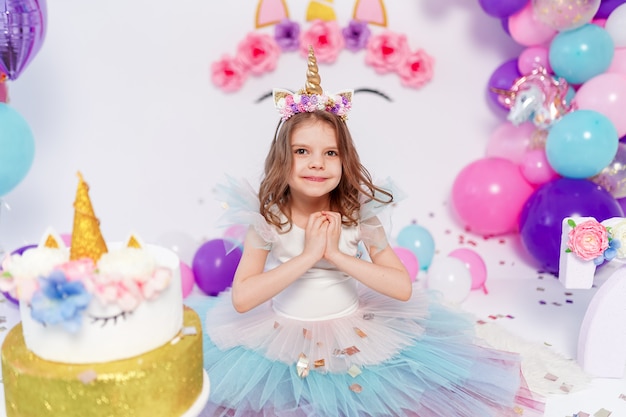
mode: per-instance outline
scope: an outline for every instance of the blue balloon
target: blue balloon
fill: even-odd
[[[0,197],[13,189],[27,174],[32,164],[34,157],[34,139],[30,128],[28,124],[22,116],[10,106],[4,103],[0,103]]]
[[[418,263],[421,270],[427,270],[431,263],[435,252],[435,244],[432,234],[425,228],[416,224],[412,224],[401,229],[396,239],[398,246],[411,250],[418,260]]]
[[[549,62],[555,74],[563,78],[572,84],[581,84],[597,75],[604,73],[609,67],[612,61],[614,53],[614,43],[611,37],[605,29],[595,24],[588,23],[578,28],[557,33],[550,43],[549,52]]]
[[[539,265],[543,269],[556,275],[559,269],[560,247],[562,220],[566,217],[574,216],[585,217],[593,217],[600,221],[615,217],[624,217],[624,212],[618,201],[604,188],[586,179],[558,178],[542,185],[530,196],[522,209],[519,220],[519,229],[523,246]]]
[[[563,177],[580,179],[591,177],[599,173],[614,159],[617,152],[619,140],[618,133],[613,123],[607,117],[600,113],[592,110],[577,110],[566,114],[553,124],[547,136],[545,150],[547,159],[553,169]]]

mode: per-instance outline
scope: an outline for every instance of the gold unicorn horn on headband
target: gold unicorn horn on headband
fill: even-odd
[[[307,79],[305,86],[305,92],[308,94],[323,94],[322,88],[320,84],[321,82],[321,78],[319,74],[319,70],[317,65],[317,61],[314,54],[313,47],[309,46],[308,60]]]

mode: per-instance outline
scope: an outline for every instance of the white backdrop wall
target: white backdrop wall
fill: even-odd
[[[177,246],[184,261],[190,262],[194,246],[222,234],[215,224],[221,209],[211,190],[227,174],[257,182],[278,118],[269,100],[255,105],[255,100],[275,87],[294,89],[302,87],[307,63],[296,53],[282,53],[276,70],[259,77],[251,77],[239,92],[225,94],[210,82],[209,65],[226,53],[233,55],[240,40],[254,28],[256,0],[222,2],[195,0],[109,0],[105,1],[57,0],[48,3],[48,28],[42,49],[19,79],[9,84],[11,104],[29,122],[36,140],[36,158],[26,178],[3,198],[5,205],[0,213],[0,245],[6,250],[37,242],[49,225],[61,233],[71,232],[77,171],[81,171],[91,189],[90,194],[106,240],[123,240],[132,230],[148,241]],[[457,173],[468,163],[483,156],[491,132],[504,121],[505,111],[494,107],[487,98],[486,85],[496,66],[520,53],[521,47],[508,37],[497,20],[484,14],[475,0],[388,0],[386,4],[389,30],[406,34],[412,50],[422,47],[436,59],[434,80],[420,91],[403,87],[395,74],[381,76],[364,63],[364,52],[343,51],[334,64],[319,64],[324,89],[334,91],[346,88],[375,88],[392,97],[392,103],[370,94],[357,94],[348,123],[360,150],[362,161],[376,178],[393,177],[409,196],[394,209],[392,236],[413,220],[425,226],[434,236],[438,254],[445,254],[459,245],[459,236],[465,233],[449,209],[450,190]],[[488,241],[467,234],[477,244],[473,247],[487,259],[490,273],[505,276],[522,273],[531,266],[514,235]],[[341,27],[348,23],[355,2],[338,0],[334,4]],[[287,1],[292,19],[304,23],[305,1]]]

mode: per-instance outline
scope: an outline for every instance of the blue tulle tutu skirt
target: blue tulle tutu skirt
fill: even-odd
[[[388,416],[451,417],[528,416],[543,415],[543,401],[526,390],[520,370],[519,354],[488,348],[475,339],[473,320],[461,311],[441,305],[435,294],[415,290],[412,299],[406,302],[391,299],[363,287],[360,291],[360,305],[355,312],[340,318],[318,321],[302,321],[277,315],[268,302],[245,314],[236,313],[231,304],[229,291],[215,297],[192,295],[184,301],[204,319],[204,363],[212,384],[209,403],[201,416],[259,416],[294,417],[298,416],[343,417]]]

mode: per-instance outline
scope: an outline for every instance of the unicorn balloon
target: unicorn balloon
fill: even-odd
[[[516,80],[510,90],[495,90],[499,95],[500,101],[504,106],[510,109],[507,119],[516,126],[529,120],[540,129],[547,129],[557,120],[565,114],[573,110],[572,104],[568,102],[566,98],[569,86],[566,80],[549,75],[544,67],[540,67]]]

